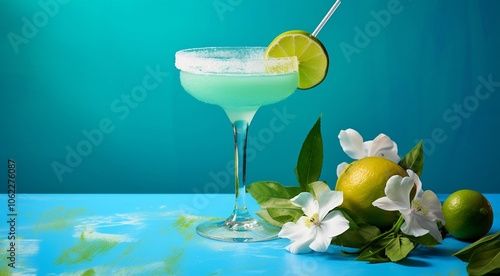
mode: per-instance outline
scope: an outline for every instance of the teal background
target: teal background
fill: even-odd
[[[233,192],[231,165],[233,158],[231,125],[220,108],[198,102],[182,90],[174,64],[174,52],[183,48],[205,46],[265,46],[281,32],[292,29],[302,29],[312,32],[334,1],[288,1],[241,0],[179,1],[63,0],[20,1],[0,1],[0,155],[6,172],[9,157],[17,162],[17,188],[19,193],[156,193]],[[321,113],[325,155],[322,178],[334,187],[337,163],[350,160],[340,147],[337,136],[341,129],[354,128],[368,141],[385,132],[398,144],[401,157],[421,139],[425,141],[425,166],[422,177],[424,188],[445,194],[465,187],[489,193],[500,193],[497,175],[499,162],[500,88],[500,17],[500,2],[492,0],[474,1],[345,1],[318,35],[330,54],[330,71],[324,82],[312,90],[298,91],[286,101],[259,109],[250,129],[248,181],[276,180],[288,185],[297,185],[293,171],[301,144],[310,129]],[[67,171],[55,173],[54,164],[66,167]],[[84,156],[66,158],[79,148]],[[480,77],[491,82],[488,88],[480,81]],[[483,87],[476,95],[477,86]]]

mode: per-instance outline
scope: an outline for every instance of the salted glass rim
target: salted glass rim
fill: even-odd
[[[191,48],[180,50],[175,53],[175,64],[176,68],[182,71],[198,74],[242,75],[263,75],[288,74],[298,72],[298,62],[297,57],[264,58],[266,47],[254,46],[248,46],[244,47],[205,47]]]

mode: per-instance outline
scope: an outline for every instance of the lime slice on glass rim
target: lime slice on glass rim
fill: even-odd
[[[329,63],[329,58],[326,49],[318,39],[307,32],[299,30],[293,30],[282,33],[273,40],[267,48],[265,52],[265,58],[297,57],[299,64],[299,80],[298,89],[304,90],[312,88],[321,83],[325,78],[327,74]]]

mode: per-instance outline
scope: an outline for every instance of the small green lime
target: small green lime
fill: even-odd
[[[451,235],[458,239],[468,241],[474,241],[482,237],[488,233],[492,226],[493,222],[493,211],[490,203],[483,194],[477,191],[465,189],[454,192],[448,196],[444,202],[442,208],[443,215],[445,220],[445,228]]]

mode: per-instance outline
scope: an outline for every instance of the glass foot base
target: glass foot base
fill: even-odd
[[[199,235],[203,237],[215,240],[230,242],[256,242],[277,239],[280,228],[271,225],[263,221],[259,221],[255,220],[236,223],[230,220],[217,221],[215,222],[211,221],[202,223],[197,226],[196,230]]]

